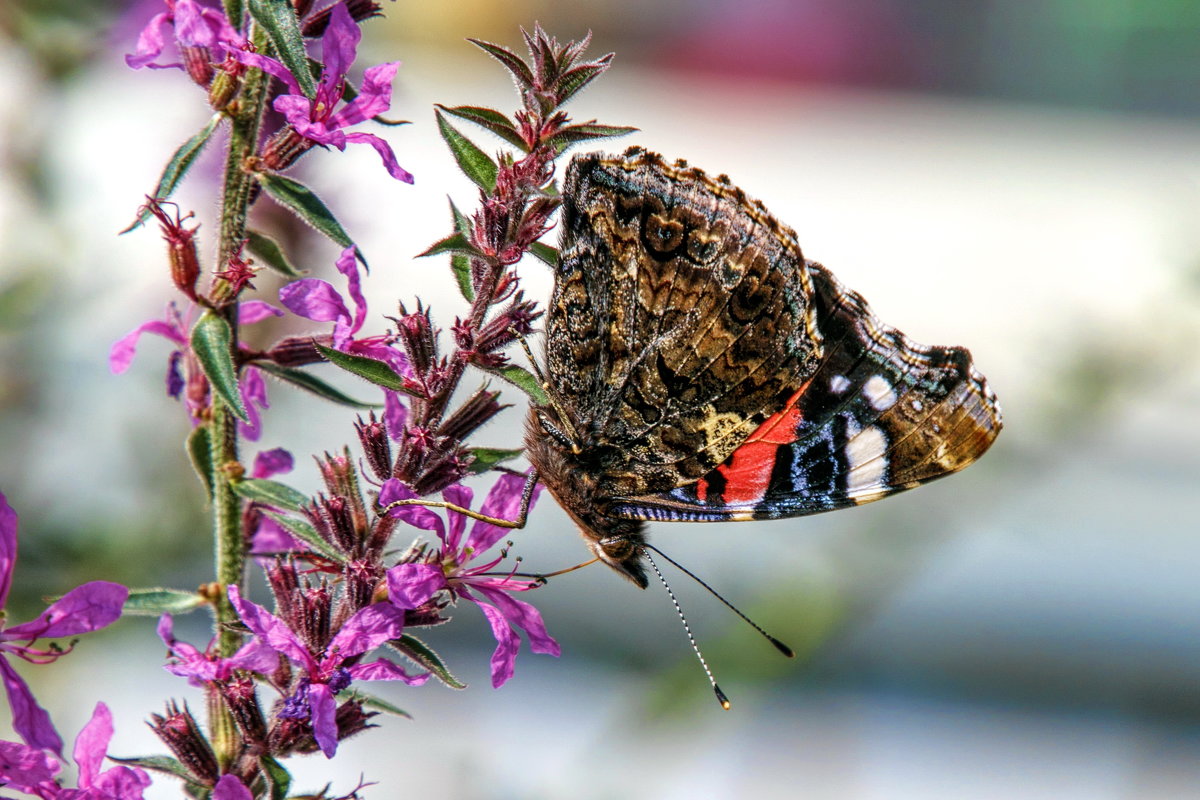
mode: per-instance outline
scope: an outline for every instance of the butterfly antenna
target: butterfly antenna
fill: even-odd
[[[693,579],[769,641],[776,649],[788,658],[795,658],[795,652],[788,646],[767,632],[761,627],[709,585],[691,571],[668,556],[656,547],[649,544],[643,544],[644,548],[652,550],[674,566]]]
[[[677,598],[663,575],[648,552],[643,551],[643,553],[666,590],[681,620],[690,643],[701,665],[711,684],[717,699],[723,709],[730,709],[730,701],[718,686],[710,669],[699,648]],[[661,551],[654,550],[661,555]]]

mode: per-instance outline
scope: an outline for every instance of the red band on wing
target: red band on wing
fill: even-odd
[[[757,503],[763,499],[768,487],[778,447],[795,441],[801,413],[797,403],[807,387],[806,383],[790,398],[785,406],[765,421],[734,451],[726,462],[717,468],[725,478],[726,484],[722,499],[726,505],[737,505]]]

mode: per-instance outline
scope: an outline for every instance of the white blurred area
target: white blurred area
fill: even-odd
[[[642,128],[608,150],[639,144],[730,178],[795,229],[806,252],[867,297],[880,317],[923,342],[968,345],[1003,403],[1007,428],[990,454],[959,476],[871,506],[812,519],[722,526],[652,525],[654,541],[803,653],[788,663],[679,574],[671,577],[733,710],[718,710],[667,598],[653,587],[643,594],[598,567],[556,580],[532,597],[564,648],[561,660],[522,653],[513,682],[494,692],[486,679],[491,637],[473,608],[428,637],[472,688],[379,689],[416,719],[382,721],[383,728],[346,744],[337,760],[296,759],[296,789],[350,791],[361,776],[380,783],[367,797],[606,798],[1188,798],[1200,793],[1200,595],[1195,514],[1200,471],[1197,267],[1200,262],[1200,131],[1194,123],[911,95],[701,80],[620,60],[569,108],[577,118]],[[3,54],[0,109],[5,151],[31,130],[48,137],[59,216],[31,218],[27,198],[0,190],[3,279],[51,248],[57,272],[40,354],[57,366],[44,414],[20,441],[40,445],[28,456],[6,448],[0,478],[17,512],[66,520],[142,514],[147,502],[119,480],[130,471],[145,480],[145,460],[182,471],[183,413],[160,394],[165,344],[146,339],[132,371],[116,380],[104,363],[110,343],[161,308],[166,297],[160,243],[150,230],[116,238],[172,149],[204,123],[201,105],[175,73],[133,74],[114,64],[98,66],[35,118],[18,112],[34,99],[16,54]],[[402,58],[393,114],[415,124],[381,131],[418,182],[410,188],[389,180],[369,148],[308,156],[307,179],[362,245],[373,267],[366,289],[380,331],[396,299],[424,298],[444,328],[462,308],[444,261],[410,258],[449,231],[448,192],[464,210],[476,201],[435,132],[431,103],[515,106],[503,72],[475,48],[392,50],[380,35],[365,63]],[[161,670],[151,621],[130,619],[52,667],[25,670],[69,742],[99,698],[114,706],[118,755],[160,751],[143,720],[172,696],[204,708],[198,694]],[[276,390],[262,449],[285,444],[298,455],[293,485],[317,489],[308,455],[352,443],[351,413]],[[552,570],[584,558],[568,518],[547,497],[515,540],[530,569]],[[512,447],[523,401],[483,433],[480,443]],[[211,196],[196,180],[177,198],[214,230]],[[301,265],[328,279],[336,248],[317,243]],[[548,272],[535,261],[521,266],[527,293],[547,297]],[[149,797],[179,796],[163,777]]]

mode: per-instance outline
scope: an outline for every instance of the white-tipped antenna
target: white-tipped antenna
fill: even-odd
[[[693,579],[764,637],[781,653],[789,658],[795,658],[795,653],[791,648],[767,632],[761,627],[709,585],[691,571],[668,556],[659,549],[649,544],[642,544],[645,549],[652,550],[661,556],[667,561]]]
[[[719,687],[710,669],[699,648],[684,614],[671,588],[649,553],[643,550],[645,556],[666,590],[681,620],[690,643],[701,665],[711,684],[717,699],[722,708],[727,710],[731,707],[728,699]],[[661,556],[661,551],[656,550]]]

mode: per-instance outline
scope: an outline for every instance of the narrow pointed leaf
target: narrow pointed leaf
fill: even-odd
[[[345,559],[344,555],[338,551],[329,543],[323,539],[313,526],[306,521],[301,519],[273,512],[266,512],[266,516],[276,522],[290,534],[297,539],[312,547],[314,551],[338,563],[342,563]]]
[[[417,258],[447,253],[461,253],[475,255],[481,255],[464,234],[458,231],[440,240],[432,245],[426,250],[416,256]]]
[[[345,690],[337,695],[338,700],[358,700],[364,707],[412,720],[412,715],[400,708],[378,697],[356,690]]]
[[[554,88],[554,92],[559,101],[559,105],[563,105],[579,92],[589,83],[607,70],[615,54],[610,53],[594,62],[580,65],[562,74],[559,78]]]
[[[522,367],[515,365],[508,365],[502,367],[484,370],[499,377],[521,389],[537,404],[542,405],[547,403],[548,399],[543,389],[534,375]]]
[[[475,184],[489,194],[494,191],[498,167],[491,157],[452,126],[440,112],[435,113],[440,132],[455,158],[460,168]]]
[[[287,769],[274,758],[265,754],[258,757],[258,761],[269,786],[271,800],[285,800],[290,789],[292,777]]]
[[[205,487],[207,495],[211,501],[213,493],[213,475],[210,436],[210,430],[208,425],[199,425],[193,429],[186,442],[186,448],[192,465]]]
[[[233,491],[243,498],[273,507],[291,511],[299,511],[301,507],[309,502],[309,497],[295,489],[282,483],[265,479],[247,478],[232,484]]]
[[[110,755],[106,757],[113,761],[124,765],[136,767],[163,773],[183,779],[189,787],[204,788],[200,784],[196,783],[190,772],[175,758],[164,756],[155,756],[120,758]]]
[[[480,474],[486,472],[501,463],[520,457],[524,453],[523,449],[509,449],[478,447],[468,448],[473,459],[468,469],[473,474]]]
[[[170,197],[179,183],[207,144],[223,118],[221,114],[215,114],[199,132],[182,144],[168,161],[151,196],[161,201]],[[148,208],[144,208],[132,224],[120,232],[124,234],[137,228],[147,220],[151,213]]]
[[[198,592],[163,588],[148,588],[146,589],[131,589],[123,609],[123,615],[148,616],[159,616],[164,613],[179,614],[188,612],[207,604],[205,599]]]
[[[504,47],[481,40],[468,38],[469,41],[482,49],[506,67],[513,75],[522,90],[533,85],[534,80],[532,72],[522,59],[516,54]]]
[[[305,185],[284,176],[270,173],[258,173],[256,177],[259,183],[268,194],[279,203],[290,210],[306,223],[342,247],[354,246],[359,259],[366,266],[366,261],[360,249],[354,243],[326,205]]]
[[[469,302],[473,302],[475,295],[471,273],[471,261],[469,256],[461,252],[451,253],[451,268],[459,287],[461,295]],[[449,201],[455,230],[463,236],[469,239],[472,232],[471,221],[459,211],[451,198]]]
[[[206,312],[196,323],[190,334],[191,346],[203,371],[213,388],[224,404],[228,407],[244,422],[249,422],[249,416],[243,404],[237,381],[236,369],[231,355],[232,339],[231,329],[226,321],[211,312]]]
[[[274,238],[254,230],[247,230],[247,247],[250,253],[254,256],[264,265],[279,274],[289,278],[302,278],[305,273],[294,266],[283,251],[281,246]]]
[[[411,635],[405,634],[398,639],[389,640],[387,645],[428,670],[445,685],[453,689],[466,689],[468,685],[460,681],[451,673],[437,653],[422,641]]]
[[[316,96],[316,84],[309,68],[307,55],[295,10],[290,0],[249,0],[249,9],[253,18],[266,32],[279,59],[292,74],[304,95],[310,99]]]
[[[356,400],[325,381],[302,369],[285,367],[271,362],[255,362],[255,366],[277,378],[287,382],[313,394],[335,403],[353,408],[367,409],[378,408],[381,404]]]
[[[528,145],[520,135],[514,123],[502,113],[491,108],[470,106],[447,107],[439,104],[438,107],[450,114],[477,124],[503,139],[524,152],[528,152]]]
[[[534,242],[530,247],[530,252],[541,261],[553,267],[557,265],[559,257],[559,251],[555,248],[541,242]]]
[[[406,386],[404,379],[387,364],[376,359],[346,353],[318,344],[314,343],[319,352],[331,363],[339,367],[386,389],[413,394]]]
[[[638,130],[636,127],[602,125],[593,123],[567,126],[550,138],[549,143],[557,153],[561,153],[575,143],[598,139],[625,135]]]

